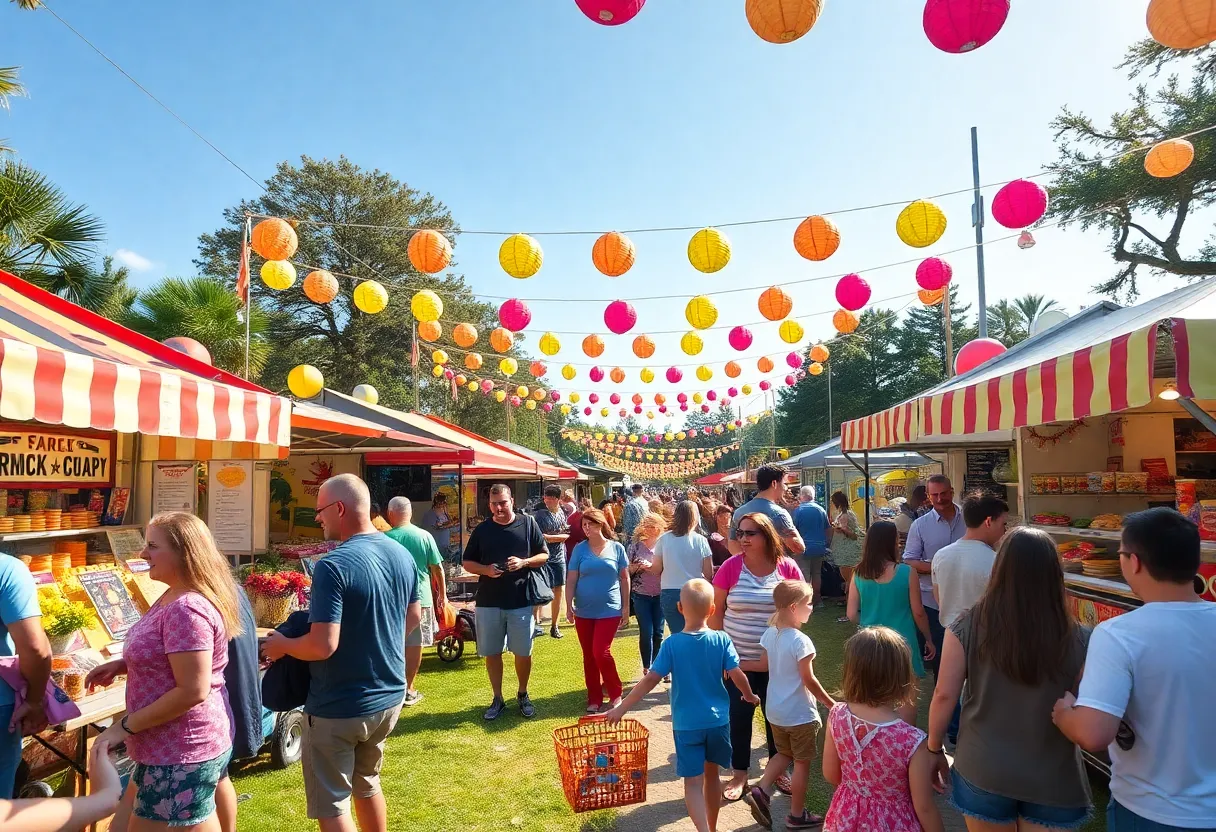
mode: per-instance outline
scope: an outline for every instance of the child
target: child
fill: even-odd
[[[943,824],[933,798],[936,757],[925,745],[926,733],[902,720],[897,709],[916,695],[917,683],[913,672],[911,651],[904,637],[888,627],[863,628],[846,642],[842,684],[844,700],[831,708],[828,725],[830,740],[824,746],[823,775],[836,789],[823,826],[824,832],[863,832],[868,829],[889,832],[942,832]]]
[[[685,629],[664,640],[648,672],[619,705],[606,713],[609,724],[615,724],[668,674],[672,677],[671,704],[676,753],[676,774],[684,779],[685,803],[697,832],[715,832],[721,800],[719,768],[731,765],[731,747],[729,735],[729,699],[723,680],[724,673],[732,679],[746,701],[755,704],[759,702],[739,665],[738,656],[728,636],[722,632],[709,629],[705,624],[714,611],[713,587],[704,579],[694,579],[682,585],[678,607],[685,619]]]
[[[812,641],[799,628],[808,621],[812,612],[813,592],[810,584],[797,580],[784,580],[774,588],[773,597],[776,611],[769,621],[770,626],[761,637],[760,644],[766,652],[769,670],[766,718],[771,726],[777,751],[770,759],[761,780],[742,796],[751,809],[753,817],[765,828],[772,828],[771,797],[775,781],[793,763],[791,806],[785,828],[794,830],[819,828],[824,818],[807,812],[804,805],[811,763],[816,753],[816,740],[820,726],[820,717],[811,695],[831,709],[836,703],[813,674],[812,661],[816,651]]]
[[[89,752],[88,771],[90,795],[74,798],[52,798],[0,800],[0,829],[19,829],[25,832],[52,832],[81,829],[114,814],[120,802],[122,787],[119,775],[109,756],[109,743],[98,738]]]

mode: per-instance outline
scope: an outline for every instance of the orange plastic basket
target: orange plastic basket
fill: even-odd
[[[645,802],[648,770],[648,730],[634,719],[624,719],[615,726],[608,726],[604,716],[581,717],[578,724],[554,729],[554,741],[565,796],[575,813],[616,807]]]

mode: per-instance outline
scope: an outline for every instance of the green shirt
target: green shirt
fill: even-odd
[[[418,595],[421,607],[433,607],[433,601],[429,565],[442,565],[442,559],[434,538],[429,532],[411,524],[391,529],[384,534],[401,545],[412,555],[417,569],[419,585]]]

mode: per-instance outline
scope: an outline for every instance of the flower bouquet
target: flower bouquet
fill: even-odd
[[[310,584],[309,578],[301,572],[286,570],[274,572],[263,572],[253,571],[245,578],[244,589],[250,600],[258,627],[271,628],[278,626],[292,613],[303,606],[307,599],[306,589]]]
[[[87,605],[81,602],[70,601],[58,595],[47,593],[40,593],[39,598],[43,626],[54,654],[62,654],[68,650],[77,631],[89,624],[93,617]]]

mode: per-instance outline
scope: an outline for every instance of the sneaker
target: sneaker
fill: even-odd
[[[816,829],[822,826],[823,822],[823,817],[811,813],[804,809],[803,813],[799,816],[787,815],[786,822],[786,828],[792,830]]]
[[[407,691],[407,692],[402,703],[406,706],[411,706],[419,704],[424,699],[423,694],[415,690]]]
[[[538,624],[537,623],[534,627],[532,635],[533,638],[538,638],[544,635],[543,627]]]
[[[772,829],[772,822],[770,798],[759,786],[754,786],[744,792],[742,799],[749,807],[755,821],[766,829]]]
[[[557,626],[553,626],[550,631],[550,636],[555,639],[560,639],[564,637],[564,635]]]
[[[524,718],[532,718],[535,714],[535,708],[529,696],[525,691],[518,694],[518,702],[521,714]]]
[[[493,720],[498,718],[505,710],[505,701],[501,698],[495,698],[488,709],[484,713],[484,720]]]
[[[777,777],[774,783],[774,789],[786,795],[792,794],[792,783],[790,777],[786,772]]]

